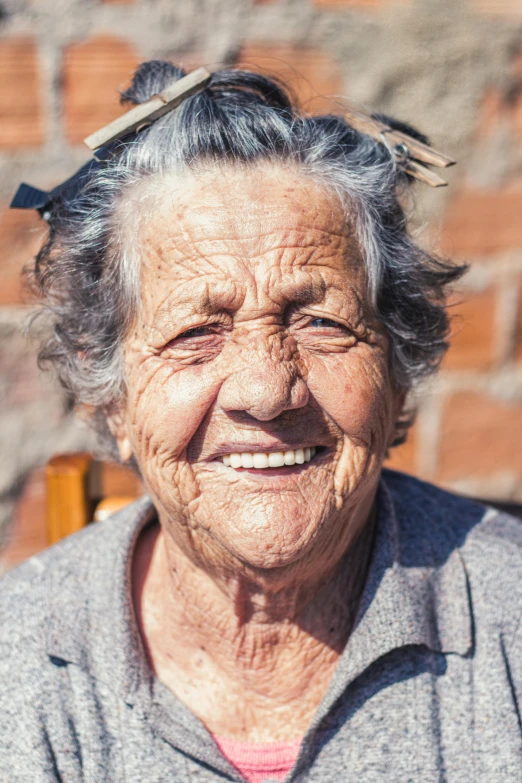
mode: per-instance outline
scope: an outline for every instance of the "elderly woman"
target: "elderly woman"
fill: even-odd
[[[89,412],[105,442],[140,472],[149,495],[100,524],[91,526],[5,576],[2,587],[0,780],[69,783],[191,781],[423,781],[519,782],[522,775],[521,527],[514,519],[382,467],[384,457],[407,431],[406,395],[420,379],[436,369],[446,347],[445,287],[463,271],[422,252],[408,236],[401,200],[411,181],[387,145],[353,128],[340,116],[304,117],[273,80],[243,71],[222,71],[174,109],[117,143],[99,164],[85,168],[46,209],[51,231],[33,273],[55,327],[43,352],[78,405]],[[123,99],[140,105],[184,75],[172,64],[154,61],[141,65]],[[413,130],[386,120],[418,139]]]

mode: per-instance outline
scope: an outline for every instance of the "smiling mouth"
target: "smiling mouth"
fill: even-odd
[[[282,468],[289,466],[302,465],[311,461],[317,452],[317,447],[307,447],[282,451],[266,452],[235,452],[223,455],[220,459],[226,467],[230,467],[234,469],[264,470],[270,468]]]

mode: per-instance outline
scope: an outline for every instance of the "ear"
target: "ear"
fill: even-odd
[[[133,455],[133,451],[127,428],[123,409],[114,410],[107,412],[106,419],[109,430],[114,437],[116,441],[120,458],[123,464],[128,462]]]
[[[394,446],[399,445],[406,439],[408,430],[412,423],[413,419],[412,411],[408,409],[407,401],[408,393],[406,390],[397,390],[394,395],[394,400],[392,408],[392,417],[393,425],[391,429],[387,450]]]

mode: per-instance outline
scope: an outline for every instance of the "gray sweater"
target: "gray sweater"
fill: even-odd
[[[305,737],[298,759],[287,780],[320,783],[389,781],[399,783],[519,783],[522,779],[522,626],[522,522],[400,474],[384,471],[380,488],[376,543],[357,621],[326,694]],[[150,500],[144,498],[104,522],[93,525],[25,563],[0,581],[0,783],[103,783],[157,783],[239,781],[243,779],[223,757],[203,724],[150,673],[137,630],[130,599],[129,565],[136,536],[155,516]]]

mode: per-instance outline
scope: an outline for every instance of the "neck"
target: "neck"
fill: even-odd
[[[218,735],[260,741],[292,739],[305,731],[326,689],[352,628],[367,573],[374,528],[372,512],[360,533],[337,563],[328,571],[300,583],[266,579],[249,574],[203,570],[158,526],[146,530],[136,552],[133,571],[134,599],[140,628],[151,664],[157,676]]]

